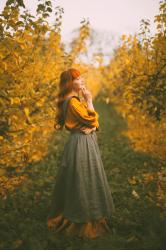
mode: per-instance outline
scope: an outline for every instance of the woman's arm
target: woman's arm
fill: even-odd
[[[91,128],[84,126],[80,129],[80,130],[86,134],[88,134],[92,132],[92,131],[96,131],[97,128],[95,127]],[[89,102],[83,102],[83,103],[87,109],[88,108],[90,110],[94,111],[94,107],[92,101],[87,101]]]
[[[92,100],[88,101],[87,102],[87,108],[91,110],[94,110],[93,104]]]
[[[75,119],[78,119],[83,126],[86,126],[90,128],[99,127],[98,120],[99,115],[98,114],[94,109],[90,109],[81,103],[78,99],[74,98],[70,98],[72,99],[69,102],[69,107],[70,111],[75,117]],[[91,106],[90,106],[91,108],[93,107]]]

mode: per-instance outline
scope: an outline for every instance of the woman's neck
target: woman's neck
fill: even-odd
[[[71,91],[68,95],[67,93],[67,97],[70,96],[74,96],[72,95],[79,97],[79,94],[77,92],[73,91]]]

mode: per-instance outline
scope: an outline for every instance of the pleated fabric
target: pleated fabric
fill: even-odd
[[[85,134],[80,131],[75,131],[70,133],[70,134],[64,148],[53,191],[51,205],[48,217],[47,218],[47,227],[57,233],[62,233],[69,236],[74,236],[90,238],[94,238],[112,233],[111,216],[115,212],[115,208],[110,188],[104,168],[98,143],[97,135],[95,131],[93,131],[89,134]]]

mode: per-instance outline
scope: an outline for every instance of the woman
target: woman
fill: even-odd
[[[79,71],[72,68],[63,72],[60,77],[58,100],[58,111],[56,117],[57,122],[55,128],[62,129],[64,125],[70,133],[67,143],[65,144],[59,169],[56,179],[49,216],[47,218],[47,222],[48,228],[58,233],[63,233],[69,236],[74,236],[90,238],[96,238],[96,237],[111,233],[110,220],[112,214],[115,210],[110,189],[103,165],[97,140],[97,136],[95,130],[99,131],[98,113],[94,110],[91,93],[86,87]],[[81,101],[80,96],[80,91],[85,101]]]

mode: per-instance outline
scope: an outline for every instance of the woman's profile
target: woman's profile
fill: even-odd
[[[64,126],[70,133],[62,154],[61,162],[59,167],[53,192],[49,214],[47,218],[47,225],[49,230],[53,230],[57,233],[62,233],[69,236],[74,236],[92,238],[112,233],[111,218],[112,214],[115,210],[114,204],[109,184],[105,172],[98,144],[96,131],[99,131],[99,115],[95,110],[93,106],[92,96],[90,92],[86,87],[84,80],[80,72],[77,69],[71,68],[63,72],[62,72],[60,76],[56,118],[56,124],[55,128],[62,130]],[[83,100],[81,102],[80,92],[82,96]]]

